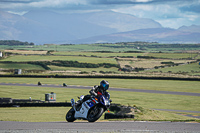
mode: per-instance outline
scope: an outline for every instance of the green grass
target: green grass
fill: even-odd
[[[8,61],[18,62],[37,61],[47,61],[58,60],[77,61],[81,63],[95,63],[93,64],[102,63],[108,63],[115,64],[119,63],[122,68],[126,65],[133,66],[131,67],[146,68],[154,68],[155,66],[159,66],[164,65],[160,63],[163,62],[168,62],[170,61],[176,63],[185,63],[193,60],[178,60],[176,59],[183,58],[188,58],[193,57],[197,55],[196,53],[190,54],[192,53],[126,53],[120,52],[108,53],[92,52],[92,50],[90,51],[64,51],[54,52],[52,53],[56,55],[14,55],[9,57],[5,59],[0,60],[1,62]],[[155,71],[162,74],[163,71],[165,73],[169,71],[173,73],[179,73],[183,75],[184,74],[187,76],[195,75],[199,76],[200,74],[198,62],[194,64],[191,64],[182,66],[178,66],[161,69],[156,69],[145,71],[143,72],[153,72]],[[79,71],[91,73],[93,71],[100,72],[100,71],[117,73],[118,74],[123,72],[119,72],[117,68],[84,68],[64,67],[50,66],[51,70],[56,71]],[[15,63],[16,64],[6,65],[1,65],[0,63],[0,68],[17,69],[39,70],[43,70],[44,69],[39,66],[29,65],[22,65]],[[114,58],[114,57],[121,56],[131,56],[135,57],[139,55],[146,56],[151,56],[161,58],[173,58],[177,60],[167,59],[147,59],[127,58],[122,58],[117,62]],[[44,48],[55,47],[55,45],[51,45],[47,46],[35,46],[33,47]],[[90,46],[93,47],[103,47],[104,45],[99,44],[97,45],[87,45],[88,48]],[[86,45],[69,45],[70,48],[71,47],[85,47]],[[57,46],[60,48],[66,49],[67,46]],[[108,44],[108,46],[115,46],[114,44]],[[121,44],[117,44],[116,43],[116,47],[121,46]],[[58,72],[54,72],[54,74],[59,74]],[[104,46],[107,47],[107,45]],[[188,73],[183,73],[186,72]],[[30,73],[25,73],[28,74]],[[132,73],[127,73],[130,74]]]
[[[26,107],[14,108],[10,107],[12,108],[0,108],[1,117],[0,115],[0,121],[14,121],[31,122],[47,122],[62,121],[66,121],[65,118],[66,113],[69,109],[69,107]]]
[[[194,53],[193,54],[189,53],[149,53],[145,56],[151,56],[159,58],[171,58],[175,59],[188,58],[194,57],[198,54]]]
[[[200,105],[199,102],[200,98],[199,97],[189,96],[179,96],[175,95],[159,94],[142,93],[130,92],[124,92],[110,91],[111,97],[115,103],[119,103],[125,105],[129,105],[134,106],[132,105],[141,106],[145,108],[165,109],[184,110],[189,110],[200,111],[200,107],[196,107]]]
[[[200,111],[200,107],[199,104],[200,98],[193,96],[189,96],[158,94],[143,93],[131,92],[125,92],[115,91],[109,90],[114,103],[118,103],[126,105],[130,104],[131,105],[135,104],[136,105],[142,106],[146,108],[156,108],[165,109],[186,110],[191,110]],[[44,100],[44,94],[46,93],[55,92],[57,96],[57,101],[61,102],[68,101],[72,98],[82,95],[88,94],[88,90],[82,89],[84,90],[65,88],[51,88],[41,87],[7,86],[0,86],[0,97],[4,97],[21,98],[28,99],[30,96],[33,99],[39,99]],[[131,86],[137,89],[142,88],[146,84],[149,88],[147,89],[158,90],[165,90],[165,86],[171,87],[171,90],[185,92],[182,88],[187,90],[187,92],[194,92],[199,93],[199,82],[191,81],[164,81],[160,82],[151,80],[128,80],[131,82],[138,83],[135,85],[139,87]],[[13,77],[13,83],[25,83],[23,82],[32,83],[38,83],[35,81],[39,81],[44,84],[58,84],[62,85],[62,83],[66,83],[72,85],[74,84],[79,85],[87,85],[91,86],[99,84],[100,79],[69,79],[71,80],[65,79],[54,79],[50,78],[46,79],[37,79],[33,82],[34,79],[30,78],[30,79],[19,78],[17,82]],[[124,80],[119,80],[112,79],[108,81],[110,82],[110,87],[117,87],[119,88],[129,83]],[[8,78],[3,78],[4,80],[8,82]],[[120,84],[122,86],[116,86]],[[157,89],[153,88],[157,86]],[[1,77],[1,82],[3,81]]]
[[[160,111],[148,109],[143,109],[143,112],[140,112],[135,114],[135,118],[133,119],[140,121],[173,121],[171,122],[176,121],[197,121],[197,119],[192,118],[184,116],[178,115],[175,111],[175,113],[163,111]]]
[[[196,56],[196,54],[182,53],[174,53],[170,51],[171,53],[122,53],[124,51],[136,50],[137,49],[124,46],[120,44],[110,44],[106,45],[98,44],[84,44],[82,45],[74,45],[60,46],[52,45],[50,46],[40,45],[29,48],[25,46],[8,46],[4,48],[4,46],[0,46],[1,49],[9,48],[16,49],[47,50],[62,51],[64,52],[58,52],[52,53],[58,56],[41,56],[37,55],[27,56],[23,56],[19,55],[10,57],[6,59],[1,60],[1,62],[6,61],[24,62],[27,61],[41,61],[64,60],[69,60],[87,63],[108,63],[117,64],[116,60],[113,58],[106,58],[84,57],[85,56],[99,56],[103,57],[118,56],[133,56],[135,57],[139,55],[146,56],[150,56],[164,58],[188,58]],[[141,106],[145,108],[144,114],[136,114],[136,120],[189,120],[189,117],[177,115],[172,112],[155,111],[149,110],[151,108],[181,110],[185,110],[200,111],[200,98],[196,96],[187,96],[175,95],[129,92],[122,92],[109,90],[113,103],[117,103],[125,105],[134,105]],[[166,91],[189,92],[196,93],[200,93],[200,81],[156,80],[124,79],[108,79],[104,78],[110,82],[110,87],[136,89],[142,89]],[[88,90],[83,89],[59,88],[14,86],[4,86],[0,85],[0,97],[9,97],[23,99],[27,99],[29,98],[43,100],[45,99],[45,93],[55,92],[58,102],[70,101],[71,98],[75,98],[75,101],[77,96],[88,94]],[[0,120],[9,121],[38,121],[36,122],[45,121],[65,121],[65,115],[69,108],[59,107],[21,108],[0,108]],[[90,78],[83,79],[77,78],[64,78],[60,79],[52,78],[0,78],[0,82],[13,83],[30,83],[35,84],[39,81],[43,84],[54,84],[61,85],[65,83],[69,85],[78,85],[91,86],[98,85],[102,79]],[[193,64],[154,70],[165,72],[171,71],[174,72],[188,72],[194,74],[198,73],[194,71],[199,71],[199,65],[195,63]],[[85,68],[62,67],[50,66],[52,70],[77,70],[89,72],[92,71],[112,71],[117,72],[116,68],[97,68],[93,69]],[[0,63],[0,68],[7,68],[11,69],[15,68],[24,69],[42,69],[37,66],[28,64],[26,65],[15,64],[9,65]],[[147,48],[147,51],[154,51],[183,50],[178,48],[161,48],[157,49],[153,48]],[[116,53],[106,53],[90,52],[93,51],[112,51]],[[62,55],[71,55],[69,56],[60,56]],[[73,52],[66,52],[68,51],[75,51]],[[102,115],[101,120],[104,119]],[[200,59],[200,56],[196,58]],[[70,56],[75,55],[77,56]]]
[[[76,97],[84,94],[88,94],[88,91],[90,90],[79,90],[67,88],[54,88],[48,87],[50,88],[44,87],[36,87],[14,86],[0,86],[1,87],[0,92],[1,92],[0,97],[10,97],[16,99],[29,99],[30,96],[32,99],[43,100],[44,102],[45,98],[45,94],[48,93],[52,92],[56,93],[56,101],[59,102],[63,102],[67,101],[70,102],[71,98],[76,98]]]
[[[162,62],[172,62],[176,64],[177,63],[183,63],[181,64],[185,63],[184,64],[195,60],[180,60],[164,59],[140,59],[136,58],[134,59],[128,58],[130,59],[125,58],[127,59],[120,59],[119,64],[120,62],[121,66],[123,66],[128,65],[133,67],[134,68],[153,68],[157,66],[164,66],[168,64],[162,64]]]
[[[19,55],[14,55],[16,56],[12,56],[8,58],[1,60],[2,61],[12,61],[19,62],[36,61],[48,61],[57,60],[61,60],[76,61],[84,63],[91,63],[95,64],[100,63],[106,63],[117,64],[116,60],[113,58],[101,58],[89,57],[73,56],[50,56],[34,55],[29,56]]]
[[[52,66],[47,66],[51,68],[51,70],[56,71],[56,70],[63,71],[75,71],[88,72],[97,71],[95,72],[105,71],[109,71],[119,73],[118,68],[115,67],[111,68],[102,68],[104,67],[96,68],[84,68],[70,67],[62,67],[56,66],[50,65]]]
[[[19,69],[34,70],[46,70],[44,68],[38,65],[26,64],[12,63],[0,63],[0,68],[7,69]]]
[[[144,55],[146,53],[123,53],[119,52],[109,53],[93,52],[84,52],[70,51],[66,51],[64,52],[53,52],[54,55],[71,55],[86,56],[91,56],[106,57],[115,57],[119,56],[117,57],[126,56],[131,56],[135,57]]]
[[[200,111],[199,103],[200,99],[199,97],[191,96],[182,96],[162,94],[139,93],[135,92],[129,92],[111,91],[110,89],[111,98],[113,101],[113,103],[118,103],[124,105],[129,105],[134,106],[132,105],[141,106],[146,109],[153,108],[163,109],[184,110]],[[28,98],[43,100],[45,99],[45,93],[49,93],[52,92],[56,93],[57,102],[64,102],[68,101],[69,102],[71,98],[75,98],[76,101],[78,96],[88,94],[89,90],[83,89],[73,89],[64,87],[62,88],[38,87],[14,86],[4,86],[0,85],[0,97],[8,97],[24,99],[30,99]],[[9,121],[65,121],[65,114],[69,108],[60,107],[56,108],[48,107],[50,108],[27,108],[0,108],[0,114],[1,112],[0,120]],[[154,111],[152,114],[152,111],[148,111],[143,114],[137,115],[136,120],[186,120],[192,118],[180,116],[173,113],[164,113],[161,111]]]
[[[0,121],[14,121],[33,122],[49,122],[62,121],[66,121],[65,116],[70,107],[25,107],[15,108],[11,107],[13,108],[0,108],[0,114],[1,112]],[[124,120],[130,120],[147,121],[151,120],[158,121],[195,121],[196,119],[184,116],[178,115],[174,113],[164,112],[165,111],[160,111],[145,109],[143,114],[135,114],[135,118],[133,119],[114,119],[119,121]],[[104,117],[104,113],[101,118],[98,120],[103,121],[101,120],[105,121]],[[79,121],[81,120],[77,120],[75,121]],[[113,119],[109,119],[112,120],[113,122]]]
[[[179,52],[190,50],[199,50],[199,45],[195,47],[194,46],[194,45],[187,44],[180,46],[175,45],[177,44],[159,44],[151,43],[147,44],[142,42],[140,43],[126,43],[108,44],[89,44],[71,45],[35,45],[31,47],[29,46],[16,46],[0,45],[0,49],[2,50],[7,49],[20,49],[27,50],[43,50],[50,51],[48,50],[59,51],[110,51],[117,52],[122,51],[120,52],[126,51],[130,51],[130,50],[134,51],[138,51],[137,47],[140,47],[140,50],[148,52],[160,52],[158,51],[166,52],[181,51]],[[192,45],[193,47],[190,46]]]
[[[196,93],[200,93],[200,82],[198,81],[191,81],[171,80],[156,80],[128,79],[108,79],[104,78],[104,79],[109,81],[110,85],[110,87],[122,88],[137,89],[155,90],[166,91],[189,92]],[[37,84],[38,80],[39,81],[44,84],[55,84],[59,85],[60,84],[65,83],[69,85],[78,85],[91,86],[98,85],[101,80],[103,80],[103,78],[0,78],[0,82],[15,83],[26,83]]]
[[[149,70],[147,71],[156,71],[169,72],[170,71],[174,73],[183,72],[194,73],[195,75],[196,72],[200,72],[200,67],[199,63],[193,63],[189,64],[181,65],[177,66],[164,68]]]

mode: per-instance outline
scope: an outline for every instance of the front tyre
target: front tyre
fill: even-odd
[[[90,110],[88,114],[87,119],[89,122],[94,122],[100,118],[104,112],[104,109],[105,108],[96,106]]]
[[[66,119],[68,122],[72,122],[76,120],[74,117],[75,113],[75,111],[72,107],[67,113],[66,115]]]

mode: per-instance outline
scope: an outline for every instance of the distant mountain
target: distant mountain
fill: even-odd
[[[66,37],[70,37],[73,39],[77,39],[70,34],[66,32],[64,33],[66,34],[60,34],[60,32],[56,31],[51,27],[49,27],[44,24],[37,21],[35,21],[19,15],[13,14],[8,13],[0,11],[0,39],[3,40],[16,40],[32,42],[40,44],[42,44],[46,42],[50,43],[52,42],[59,41]]]
[[[183,26],[178,29],[180,31],[189,32],[193,32],[194,33],[195,32],[200,33],[200,25],[193,25],[189,26]]]
[[[151,41],[173,43],[200,43],[200,26],[195,25],[189,26],[183,26],[178,29],[163,28],[159,23],[151,19],[141,18],[136,17],[132,15],[124,14],[110,11],[106,11],[87,13],[65,14],[56,13],[51,11],[41,10],[32,10],[22,16],[1,11],[0,12],[0,40],[15,40],[32,42],[36,44],[53,43],[61,44],[62,43],[92,43],[109,42],[113,43],[115,42],[138,41]]]
[[[148,29],[142,29],[125,32],[116,33],[112,34],[105,35],[92,37],[84,39],[77,40],[73,43],[105,43],[110,42],[108,43],[120,42],[124,42],[143,41],[151,42],[170,43],[199,43],[200,41],[200,33],[196,32],[192,32],[193,31],[188,29],[187,30],[191,31],[191,32],[178,30],[167,28],[150,28]]]
[[[32,42],[36,44],[51,43],[64,43],[73,42],[72,40],[87,38],[94,36],[109,34],[118,32],[122,32],[144,28],[159,28],[163,27],[156,21],[150,19],[138,18],[134,16],[120,13],[112,12],[97,12],[91,13],[61,14],[49,11],[45,11],[43,10],[39,11],[34,10],[30,11],[22,16],[17,15],[0,11],[0,19],[3,21],[0,21],[0,40],[16,40]]]
[[[122,32],[127,31],[140,29],[153,28],[159,28],[163,27],[157,22],[151,19],[142,18],[138,18],[132,15],[125,14],[108,11],[104,11],[106,12],[98,12],[85,14],[85,20],[90,23],[101,26],[115,29],[118,32]]]

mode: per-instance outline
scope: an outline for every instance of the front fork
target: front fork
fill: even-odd
[[[75,105],[75,100],[73,99],[71,99],[71,106],[72,106],[74,110],[76,110]]]

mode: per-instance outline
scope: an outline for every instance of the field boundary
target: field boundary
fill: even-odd
[[[10,77],[27,78],[108,78],[125,79],[141,79],[158,80],[176,80],[193,81],[200,81],[200,78],[195,78],[189,77],[185,78],[177,77],[153,77],[137,76],[132,76],[116,75],[0,75],[0,77]]]

